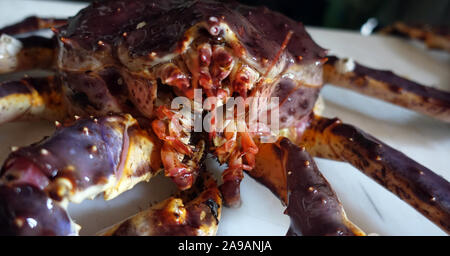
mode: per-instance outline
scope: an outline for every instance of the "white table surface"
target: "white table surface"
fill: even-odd
[[[323,115],[329,117],[339,116],[343,121],[356,125],[444,177],[450,181],[450,125],[432,119],[384,102],[341,89],[328,86],[322,92],[326,106]],[[383,235],[446,235],[440,229],[408,205],[348,164],[320,159],[316,159],[318,166],[329,181],[340,198],[350,219],[368,233],[377,233]],[[393,70],[397,73],[420,82],[450,91],[450,55],[439,51],[429,51],[417,42],[408,42],[402,39],[377,35],[365,37],[353,32],[313,28],[307,28],[312,36],[321,46],[331,50],[335,55],[350,57],[373,67]],[[280,203],[268,190],[246,176],[242,184],[242,195],[243,205],[238,209],[224,209],[218,235],[284,235],[289,225],[289,218],[283,214],[284,208]],[[149,183],[143,183],[113,200],[106,202],[100,197],[77,205],[71,204],[68,209],[75,221],[83,226],[81,234],[90,235],[145,208],[151,203],[166,198],[174,188],[170,181],[163,177],[157,177]],[[0,27],[16,22],[29,15],[64,17],[76,14],[85,4],[50,1],[12,1],[0,0]],[[20,146],[30,144],[52,133],[52,125],[43,122],[6,124],[0,128],[0,161],[5,160],[11,145]]]

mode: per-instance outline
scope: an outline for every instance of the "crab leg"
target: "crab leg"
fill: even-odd
[[[1,171],[0,184],[0,234],[32,235],[46,235],[50,234],[61,235],[77,234],[77,230],[65,211],[65,207],[69,201],[79,203],[87,198],[92,198],[103,192],[106,200],[111,199],[142,181],[147,181],[159,172],[161,165],[159,140],[144,129],[140,128],[136,120],[129,115],[118,115],[99,118],[81,119],[72,124],[64,125],[59,124],[56,132],[50,137],[30,146],[14,150],[7,159]]]
[[[249,174],[272,190],[287,206],[286,213],[291,217],[291,225],[288,231],[287,235],[307,235],[312,236],[335,235],[364,235],[366,234],[348,220],[340,202],[330,185],[319,171],[313,159],[303,147],[296,146],[288,138],[281,138],[275,143],[261,144],[256,159],[256,166]]]
[[[40,118],[51,120],[61,119],[67,115],[67,110],[65,102],[62,95],[62,91],[60,86],[53,76],[51,76],[44,78],[27,78],[17,81],[9,81],[0,83],[0,124],[12,121],[25,120]]]
[[[187,235],[191,236],[204,235],[215,235],[217,230],[221,214],[222,199],[215,180],[210,177],[202,177],[204,180],[195,184],[202,184],[201,193],[190,201],[190,193],[194,188],[183,192],[181,197],[172,197],[146,210],[141,212],[114,226],[102,234],[109,236],[165,236],[169,235],[174,236]]]
[[[330,119],[316,116],[303,134],[298,142],[306,147],[313,156],[346,161],[354,166],[409,204],[448,233],[450,233],[450,183],[440,176],[394,149],[354,126],[342,123],[338,118]]]
[[[67,23],[67,19],[44,18],[33,16],[31,16],[15,24],[0,29],[0,34],[6,34],[13,35],[31,32],[43,29],[46,29],[54,27],[58,27],[63,25]]]
[[[0,74],[15,72],[33,69],[41,69],[48,70],[52,69],[55,61],[55,43],[54,38],[48,38],[37,36],[32,36],[21,38],[15,38],[6,34],[0,35]]]
[[[342,87],[398,105],[418,112],[438,119],[445,122],[450,122],[450,92],[444,91],[429,87],[401,77],[389,71],[373,69],[347,59],[340,59],[334,56],[328,56],[328,60],[324,66],[324,79],[326,83]]]
[[[445,26],[439,27],[432,27],[425,25],[409,25],[402,22],[397,22],[393,24],[384,28],[379,32],[382,34],[389,34],[413,39],[422,40],[428,48],[433,49],[446,50],[444,51],[450,52],[450,36],[448,30]]]
[[[40,18],[32,16],[18,23],[0,29],[0,74],[30,69],[48,69],[53,66],[55,58],[55,52],[54,50],[56,46],[54,38],[49,38],[38,36],[31,36],[19,38],[15,38],[14,36],[19,34],[31,32],[43,29],[51,28],[57,30],[55,27],[66,24],[67,19]]]

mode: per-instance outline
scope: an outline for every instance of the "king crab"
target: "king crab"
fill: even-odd
[[[0,64],[3,73],[35,68],[54,69],[55,75],[44,78],[31,78],[1,83],[0,88],[0,122],[35,119],[54,120],[57,130],[54,135],[28,147],[14,148],[1,170],[0,201],[0,233],[5,234],[32,235],[73,235],[79,232],[66,210],[67,202],[79,202],[103,193],[106,199],[111,199],[142,181],[147,181],[162,170],[184,192],[116,225],[104,233],[112,235],[212,235],[217,231],[222,205],[235,206],[240,204],[239,187],[244,171],[271,189],[287,206],[287,213],[292,220],[288,235],[364,235],[363,231],[348,220],[337,197],[314,163],[312,156],[344,161],[353,165],[408,203],[446,232],[450,231],[450,183],[408,157],[359,129],[335,119],[320,117],[314,107],[319,93],[325,81],[403,106],[446,122],[450,122],[450,94],[401,78],[390,72],[371,69],[358,63],[326,55],[326,51],[314,43],[301,24],[268,9],[211,1],[174,1],[115,0],[94,3],[69,20],[31,18],[0,31],[8,56]],[[261,143],[261,131],[231,129],[224,132],[193,132],[191,122],[179,118],[177,109],[170,108],[170,101],[179,95],[194,100],[195,89],[202,89],[205,96],[216,97],[212,105],[195,114],[213,113],[231,96],[272,96],[280,98],[280,130],[271,135],[280,138],[272,143]],[[219,187],[202,169],[205,153],[213,153],[220,162],[228,164]],[[51,27],[56,36],[50,40],[38,37],[15,39],[12,35]],[[227,124],[242,125],[236,119]],[[208,124],[218,125],[213,117]]]

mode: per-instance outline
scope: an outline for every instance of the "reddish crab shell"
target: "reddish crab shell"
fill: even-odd
[[[284,99],[300,86],[307,87],[302,89],[303,98],[297,104],[305,111],[293,111],[293,106],[284,108],[296,113],[294,119],[299,119],[310,112],[315,101],[318,87],[322,84],[321,65],[327,51],[317,45],[306,32],[303,25],[290,19],[285,16],[262,7],[248,7],[233,2],[227,3],[212,1],[134,1],[110,1],[91,5],[69,20],[68,24],[58,29],[59,45],[58,68],[69,88],[73,89],[72,95],[84,105],[94,106],[96,112],[125,112],[129,109],[121,97],[125,92],[113,88],[127,88],[134,104],[142,114],[149,116],[153,115],[152,100],[156,98],[156,84],[148,81],[159,79],[163,82],[182,90],[184,95],[191,96],[186,88],[198,86],[197,81],[205,89],[209,89],[207,82],[216,81],[214,87],[220,87],[227,76],[238,83],[240,76],[232,73],[242,74],[244,84],[251,76],[250,72],[255,72],[265,76],[267,81],[276,87],[274,94]],[[293,32],[284,50],[279,52],[284,40],[290,31]],[[207,62],[204,70],[196,61],[196,57]],[[211,79],[203,80],[195,75],[202,72]],[[206,46],[195,53],[190,52],[201,44]],[[284,77],[278,87],[276,83],[280,77]],[[119,85],[114,81],[120,81],[128,86]],[[244,87],[243,94],[250,89]],[[291,126],[292,122],[288,122],[285,126]],[[287,113],[283,120],[288,120]]]
[[[202,94],[220,99],[211,106],[211,113],[229,96],[239,96],[278,97],[280,102],[280,128],[298,126],[307,119],[312,110],[322,84],[322,66],[326,51],[317,45],[306,32],[302,24],[294,21],[281,14],[262,8],[249,7],[232,2],[200,1],[163,1],[159,3],[139,0],[127,1],[113,1],[94,3],[69,20],[67,25],[57,29],[59,48],[57,65],[59,74],[74,112],[85,111],[101,115],[111,112],[120,113],[125,112],[152,118],[157,112],[160,84],[170,85],[177,95],[193,99],[195,89],[203,89]],[[252,138],[260,136],[258,132],[252,132],[252,136],[239,132],[227,139],[229,144],[223,144],[223,136],[214,131],[209,134],[219,159],[230,164],[224,175],[224,193],[238,199],[238,185],[242,177],[242,169],[250,170],[254,165],[254,156],[258,151],[238,146],[246,141],[253,145]],[[154,121],[153,128],[158,128],[157,135],[167,130],[171,137],[176,134],[175,139],[165,140],[162,156],[166,174],[174,179],[180,189],[188,189],[195,180],[196,173],[180,161],[186,154],[187,147],[181,144],[183,134],[173,131],[170,119],[163,121]],[[230,150],[223,150],[224,146],[240,151],[230,154]],[[211,117],[211,126],[216,127],[216,118]]]
[[[197,33],[207,33],[219,42],[224,41],[233,46],[234,53],[252,63],[261,71],[265,71],[275,57],[289,30],[294,32],[286,49],[286,62],[311,63],[325,57],[326,51],[317,45],[307,33],[302,24],[294,21],[281,14],[269,10],[263,7],[250,7],[235,3],[225,3],[205,0],[199,1],[151,1],[133,0],[131,1],[112,1],[101,3],[95,3],[82,11],[76,16],[70,19],[68,25],[58,29],[64,43],[76,44],[88,51],[109,49],[113,52],[117,51],[128,54],[118,57],[136,63],[140,57],[147,67],[166,60],[187,50]]]

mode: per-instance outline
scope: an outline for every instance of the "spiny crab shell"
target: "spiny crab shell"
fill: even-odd
[[[69,20],[67,25],[54,30],[59,38],[58,69],[67,90],[66,94],[83,109],[89,108],[90,113],[122,112],[137,113],[149,117],[153,116],[154,104],[157,94],[158,81],[174,87],[177,95],[192,98],[192,89],[202,87],[217,96],[219,87],[223,89],[231,96],[233,83],[238,83],[244,89],[239,89],[241,96],[251,90],[258,81],[259,88],[264,88],[264,93],[280,98],[281,106],[280,117],[282,127],[291,127],[296,120],[300,120],[311,112],[322,84],[322,66],[326,51],[317,45],[306,32],[302,24],[294,21],[281,14],[269,10],[263,7],[251,7],[232,2],[224,3],[206,0],[196,1],[171,1],[118,0],[94,3]],[[281,50],[284,40],[290,36],[285,49]]]

